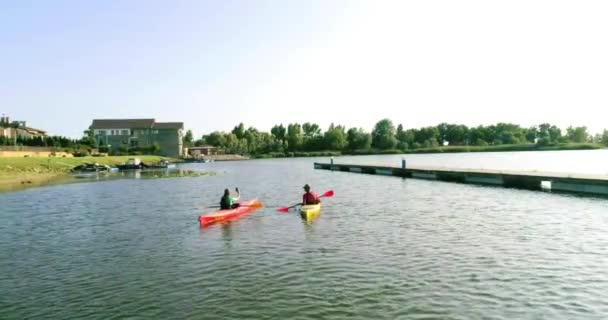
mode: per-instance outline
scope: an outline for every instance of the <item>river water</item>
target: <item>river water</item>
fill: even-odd
[[[125,179],[42,187],[0,194],[0,319],[170,319],[607,319],[608,315],[608,199],[600,198],[318,170],[313,170],[313,162],[330,159],[285,159],[184,165],[188,169],[216,171],[215,176],[157,179]],[[565,172],[578,168],[581,173],[605,174],[608,170],[608,152],[600,151],[447,155],[406,155],[408,165]],[[205,207],[218,204],[223,188],[240,187],[243,198],[259,197],[265,207],[235,222],[199,229],[197,215],[214,210]],[[305,182],[319,193],[332,189],[336,196],[324,200],[322,214],[312,222],[303,221],[296,213],[277,213],[275,208],[298,202]],[[401,156],[339,157],[335,162],[400,164]]]

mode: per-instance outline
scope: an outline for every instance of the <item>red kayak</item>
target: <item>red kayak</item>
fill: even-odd
[[[198,219],[201,227],[205,227],[214,223],[236,219],[251,213],[262,206],[262,203],[255,199],[239,202],[239,207],[233,209],[223,210],[219,210],[211,213],[200,215]]]

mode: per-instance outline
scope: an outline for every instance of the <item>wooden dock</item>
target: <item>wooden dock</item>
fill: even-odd
[[[497,186],[534,190],[545,190],[600,195],[608,195],[608,176],[600,175],[574,174],[538,172],[495,171],[491,170],[456,169],[442,168],[405,168],[405,162],[400,167],[352,164],[314,163],[314,168],[317,169],[357,173],[393,176],[460,183]]]

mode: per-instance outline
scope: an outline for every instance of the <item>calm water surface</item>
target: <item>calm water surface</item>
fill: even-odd
[[[188,168],[217,171],[217,176],[151,180],[133,179],[52,186],[0,194],[0,319],[122,319],[127,318],[264,319],[607,319],[608,311],[608,203],[606,199],[388,177],[313,170],[312,162],[328,159],[293,159],[187,165]],[[203,207],[217,204],[223,188],[239,186],[244,198],[259,197],[267,207],[230,224],[199,229],[196,219],[199,214],[212,210]],[[332,188],[337,195],[324,201],[323,213],[311,223],[305,223],[296,213],[278,214],[275,208],[297,202],[305,182],[321,193]],[[550,171],[568,171],[570,164],[563,158],[591,159],[582,172],[601,173],[608,160],[604,151],[577,154],[561,153],[562,166],[550,167]],[[418,164],[476,167],[470,155],[406,156]],[[492,168],[525,165],[494,155],[483,154],[476,161]],[[398,164],[400,156],[339,158],[335,161]],[[528,161],[526,170],[535,170],[535,161]]]

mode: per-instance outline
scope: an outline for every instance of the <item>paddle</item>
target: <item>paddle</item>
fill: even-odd
[[[301,203],[298,203],[288,207],[283,207],[276,210],[279,212],[284,213],[290,211],[288,210],[297,206],[302,205]],[[331,197],[334,195],[334,191],[333,190],[329,190],[319,197],[319,198],[326,197]]]
[[[255,202],[255,203],[248,205],[239,205],[239,207],[246,207],[261,208],[263,206],[261,202]],[[216,206],[211,206],[205,208],[218,208],[222,207],[218,205]]]

